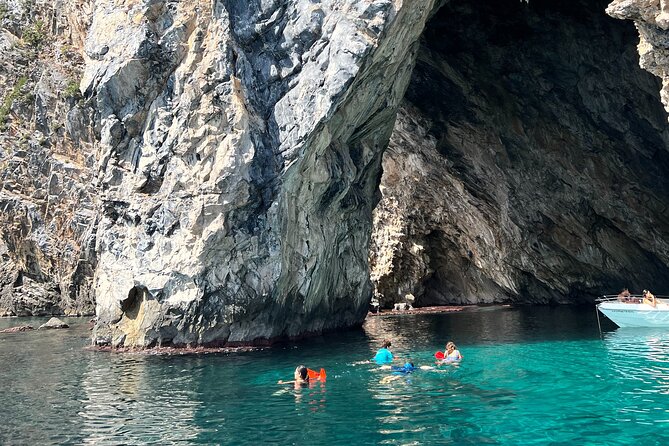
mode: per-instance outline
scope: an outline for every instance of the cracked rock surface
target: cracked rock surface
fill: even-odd
[[[94,343],[119,347],[250,344],[362,324],[372,293],[387,307],[409,299],[414,305],[504,302],[535,303],[588,301],[601,292],[652,287],[656,294],[669,287],[667,112],[667,14],[665,2],[632,1],[600,2],[517,1],[265,0],[168,1],[164,0],[0,0],[0,315],[97,313]],[[631,23],[605,16],[634,20],[641,42]]]
[[[415,305],[503,302],[536,303],[589,301],[604,293],[617,293],[621,288],[669,290],[669,224],[666,217],[669,206],[669,126],[657,95],[659,80],[638,68],[634,28],[604,15],[605,2],[573,2],[568,5],[558,1],[504,2],[449,2],[433,18],[422,37],[418,61],[383,164],[382,200],[375,212],[375,229],[370,256],[375,293],[385,308],[415,295]]]
[[[0,5],[0,147],[0,316],[82,315],[94,313],[94,298],[91,292],[92,276],[96,264],[95,235],[97,202],[94,175],[92,109],[83,103],[78,87],[84,62],[79,51],[85,34],[90,13],[87,3],[73,0],[41,1],[2,1]]]
[[[382,151],[388,142],[396,111],[410,77],[418,38],[433,7],[432,1],[266,1],[163,2],[165,1],[97,1],[85,46],[86,64],[81,90],[96,103],[100,139],[97,156],[103,214],[97,230],[98,265],[94,283],[97,306],[96,343],[117,346],[232,344],[319,332],[363,323],[371,293],[366,256]]]

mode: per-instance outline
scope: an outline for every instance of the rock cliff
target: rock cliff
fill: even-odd
[[[669,207],[668,153],[669,127],[656,93],[660,87],[656,78],[638,68],[634,28],[604,15],[605,2],[532,1],[528,4],[514,1],[450,2],[429,23],[421,41],[417,65],[383,163],[382,200],[376,211],[371,261],[376,293],[383,306],[415,296],[417,305],[490,302],[579,302],[627,286],[638,291],[648,287],[669,291],[669,225],[666,218]]]
[[[627,19],[633,21],[639,33],[639,43],[637,47],[640,58],[639,65],[662,80],[662,87],[660,92],[662,102],[665,106],[665,110],[669,111],[669,47],[667,30],[669,30],[669,2],[662,0],[657,1],[639,0],[613,0],[605,11],[611,16],[620,19]]]
[[[128,346],[250,343],[357,325],[363,321],[373,289],[384,305],[413,296],[417,305],[492,302],[575,302],[618,287],[669,287],[667,232],[667,118],[657,94],[667,105],[663,3],[613,2],[608,14],[635,20],[641,36],[641,64],[664,82],[639,69],[632,24],[604,16],[606,2],[490,1],[291,0],[241,1],[83,0],[36,1],[0,0],[2,60],[0,67],[0,206],[0,314],[88,313],[96,300],[95,343]]]
[[[86,18],[91,15],[82,2],[68,1],[0,1],[0,127],[0,269],[0,315],[92,314],[95,302],[91,294],[92,272],[95,266],[94,236],[96,215],[95,190],[93,183],[94,159],[91,149],[94,138],[91,126],[91,109],[83,105],[78,87],[83,63],[79,52],[87,27]]]
[[[97,232],[98,267],[95,276],[98,322],[95,332],[96,343],[131,346],[237,343],[328,330],[362,323],[371,293],[367,262],[367,250],[382,152],[390,136],[396,111],[410,77],[418,38],[433,7],[432,1],[266,1],[165,2],[164,1],[97,1],[85,46],[87,62],[81,85],[86,97],[95,101],[100,138],[97,157],[103,211]]]

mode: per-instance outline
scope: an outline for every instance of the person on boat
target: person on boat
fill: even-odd
[[[380,350],[378,350],[375,356],[372,360],[380,365],[391,363],[393,361],[394,357],[392,353],[389,349],[391,346],[391,341],[385,339]]]
[[[310,380],[309,381],[308,369],[303,365],[299,365],[296,369],[294,373],[294,380],[289,381],[278,380],[278,384],[295,384],[295,389],[309,384]]]
[[[463,357],[457,348],[455,344],[450,340],[446,345],[444,358],[441,362],[459,362]]]
[[[619,294],[617,297],[620,302],[630,302],[631,300],[631,294],[627,288],[624,288]]]
[[[644,289],[643,294],[643,299],[642,303],[650,305],[655,308],[657,304],[657,300],[656,297],[649,291]]]

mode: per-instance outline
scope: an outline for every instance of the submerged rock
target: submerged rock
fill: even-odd
[[[18,326],[0,330],[0,333],[12,333],[23,332],[33,330],[35,328],[29,325],[21,325],[23,326]]]

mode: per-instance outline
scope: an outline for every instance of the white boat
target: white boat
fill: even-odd
[[[617,296],[605,296],[598,300],[597,309],[608,318],[621,328],[626,327],[669,327],[669,298],[661,299],[656,297],[656,303],[655,307],[649,304],[642,303],[643,296],[633,295],[621,301]]]

